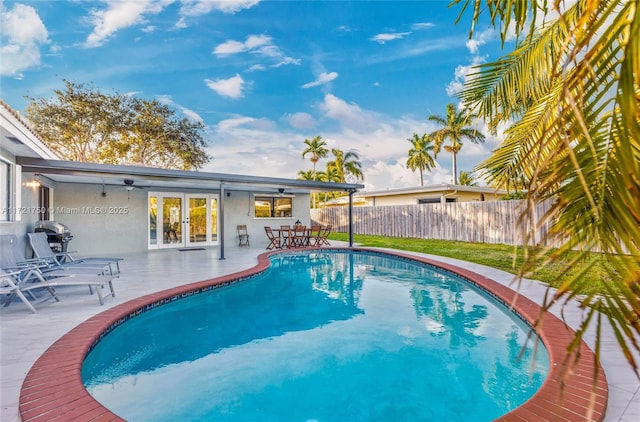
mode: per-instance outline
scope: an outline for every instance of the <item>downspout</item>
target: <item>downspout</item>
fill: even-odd
[[[349,247],[353,247],[353,195],[355,192],[355,190],[350,188],[349,193],[349,213],[348,211],[349,217]]]
[[[219,213],[219,235],[220,239],[219,248],[219,260],[225,260],[224,241],[225,237],[224,210],[225,194],[224,187],[224,183],[220,182],[219,205],[220,208]]]

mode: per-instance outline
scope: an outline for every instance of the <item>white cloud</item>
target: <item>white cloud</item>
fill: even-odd
[[[102,45],[119,30],[147,22],[144,14],[158,14],[169,4],[174,0],[139,0],[134,2],[116,1],[107,1],[107,8],[103,10],[94,9],[91,13],[91,21],[94,27],[93,31],[88,37],[84,45],[89,48],[98,47]]]
[[[0,74],[22,78],[21,71],[40,65],[40,46],[49,42],[47,29],[34,8],[23,4],[15,4],[12,10],[8,10],[0,1],[0,26],[2,30],[0,53],[2,57],[2,64]]]
[[[225,56],[250,51],[266,45],[271,45],[272,41],[271,37],[264,35],[251,35],[247,37],[246,42],[242,42],[233,40],[228,40],[221,44],[215,47],[213,53],[219,56]]]
[[[213,54],[222,57],[243,53],[253,54],[259,56],[266,57],[276,62],[269,67],[275,68],[291,64],[300,65],[300,60],[285,55],[279,47],[274,44],[272,38],[266,35],[249,35],[244,42],[235,40],[228,40],[216,46],[213,51]],[[249,68],[250,71],[261,70],[267,69],[265,65],[257,64]]]
[[[479,47],[483,45],[487,42],[491,40],[495,37],[495,31],[491,28],[484,31],[474,33],[474,35],[472,39],[467,40],[466,45],[470,53],[475,55],[479,53]]]
[[[371,40],[377,42],[381,44],[383,44],[388,41],[392,41],[394,40],[401,39],[410,34],[412,33],[408,32],[403,32],[401,33],[384,33],[378,34],[372,37]]]
[[[337,120],[343,127],[352,130],[367,130],[372,127],[376,127],[376,117],[374,113],[362,110],[356,103],[348,103],[344,100],[332,94],[326,94],[322,103],[318,104],[319,109],[324,112],[327,117]]]
[[[418,30],[423,29],[427,29],[431,28],[435,26],[435,24],[428,22],[419,22],[421,23],[416,23],[412,25],[412,29]]]
[[[326,84],[334,80],[338,77],[338,73],[336,72],[323,72],[313,81],[305,84],[300,87],[304,88],[308,88]]]
[[[209,13],[214,10],[229,14],[234,14],[242,10],[250,8],[258,4],[260,0],[181,0],[182,6],[181,4],[180,14],[184,16],[196,17]]]
[[[242,77],[238,73],[235,76],[228,79],[221,79],[213,80],[205,79],[205,82],[208,87],[217,93],[222,96],[227,97],[234,99],[240,98],[244,96],[244,92],[245,82]]]
[[[456,96],[462,89],[466,81],[470,78],[473,73],[477,72],[476,66],[484,62],[485,58],[478,56],[474,56],[472,62],[468,65],[458,65],[454,72],[454,79],[447,85],[446,90],[447,94],[452,97]]]
[[[292,127],[298,129],[310,129],[316,127],[317,121],[309,114],[305,112],[299,112],[291,114],[285,114],[281,119],[285,121]]]

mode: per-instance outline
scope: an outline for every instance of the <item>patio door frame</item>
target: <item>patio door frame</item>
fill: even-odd
[[[149,249],[164,249],[188,247],[209,246],[219,245],[219,224],[220,206],[218,194],[204,193],[160,192],[149,192],[147,202],[149,219],[148,220],[147,240]],[[205,199],[206,228],[203,240],[191,240],[192,217],[190,203],[192,199]],[[177,215],[164,216],[163,206],[165,198],[174,198],[180,200],[180,209]],[[168,219],[174,230],[168,230],[164,222]],[[154,206],[150,203],[152,198],[156,199]]]

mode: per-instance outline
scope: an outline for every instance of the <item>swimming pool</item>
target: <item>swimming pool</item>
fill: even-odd
[[[345,251],[274,254],[269,270],[232,286],[195,295],[148,310],[120,325],[99,341],[86,358],[82,370],[87,389],[105,406],[128,420],[453,420],[491,420],[511,410],[529,398],[543,382],[548,369],[547,355],[539,349],[532,366],[530,348],[518,359],[528,328],[519,318],[458,277],[426,265],[381,254]]]

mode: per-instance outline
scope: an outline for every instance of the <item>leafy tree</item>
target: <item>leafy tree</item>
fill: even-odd
[[[327,163],[327,172],[331,169],[336,171],[339,177],[339,182],[343,183],[347,182],[348,179],[363,180],[364,175],[361,169],[361,164],[359,161],[359,156],[356,152],[350,151],[344,153],[344,151],[337,149],[332,149],[331,151],[334,156],[334,160]]]
[[[478,186],[478,184],[475,180],[473,173],[472,173],[465,171],[460,171],[458,180],[458,184],[464,186]]]
[[[445,145],[444,149],[448,152],[452,153],[453,160],[452,164],[453,184],[458,184],[457,179],[457,155],[463,145],[462,140],[467,139],[474,143],[481,143],[485,141],[485,136],[477,130],[468,126],[477,116],[465,109],[457,112],[454,104],[448,104],[446,107],[446,116],[430,115],[427,119],[437,123],[443,127],[429,134],[433,137],[435,143],[434,152],[435,159],[440,151],[444,142],[449,139],[452,145]]]
[[[138,164],[187,170],[200,168],[210,160],[204,149],[206,145],[201,134],[204,123],[177,118],[173,110],[155,100],[148,100],[116,93],[109,95],[101,92],[93,87],[64,80],[65,90],[54,90],[55,98],[30,99],[26,114],[35,130],[51,149],[67,160],[121,164]]]
[[[322,140],[321,136],[316,136],[311,140],[305,139],[303,144],[307,145],[306,149],[302,153],[302,158],[306,158],[307,155],[311,155],[310,160],[313,165],[313,172],[315,175],[316,169],[316,163],[322,158],[326,158],[329,152],[330,151],[326,148],[327,144],[326,142]]]
[[[585,310],[583,322],[570,349],[574,364],[579,357],[579,341],[590,324],[596,323],[596,358],[600,352],[600,328],[603,318],[608,319],[625,356],[636,372],[638,367],[630,349],[639,350],[640,319],[640,135],[640,14],[638,2],[621,0],[600,1],[580,0],[567,4],[556,0],[552,5],[554,15],[550,15],[534,1],[528,1],[515,8],[510,2],[496,2],[477,0],[462,1],[461,15],[468,6],[474,8],[473,24],[477,23],[483,14],[489,13],[491,25],[497,27],[504,41],[509,30],[514,29],[519,41],[513,51],[494,62],[480,65],[461,93],[461,100],[487,120],[492,129],[504,121],[511,124],[503,144],[480,166],[499,183],[517,175],[528,179],[527,201],[530,205],[521,217],[523,223],[531,222],[525,235],[531,247],[520,273],[524,276],[538,265],[552,265],[558,260],[567,260],[576,251],[575,261],[584,260],[589,252],[599,252],[600,263],[608,272],[602,291],[585,292],[580,274],[572,277],[545,300],[544,310],[570,299],[577,299]],[[535,248],[534,203],[554,197],[554,205],[543,218],[551,227],[543,241],[558,247],[547,259],[542,254],[544,248]],[[541,17],[548,21],[540,26]]]
[[[432,136],[425,134],[419,137],[417,133],[414,133],[412,138],[407,139],[412,145],[411,149],[409,149],[407,163],[408,168],[414,171],[419,170],[420,178],[420,186],[424,186],[423,171],[432,169],[435,165],[434,157],[432,155],[434,148]]]

